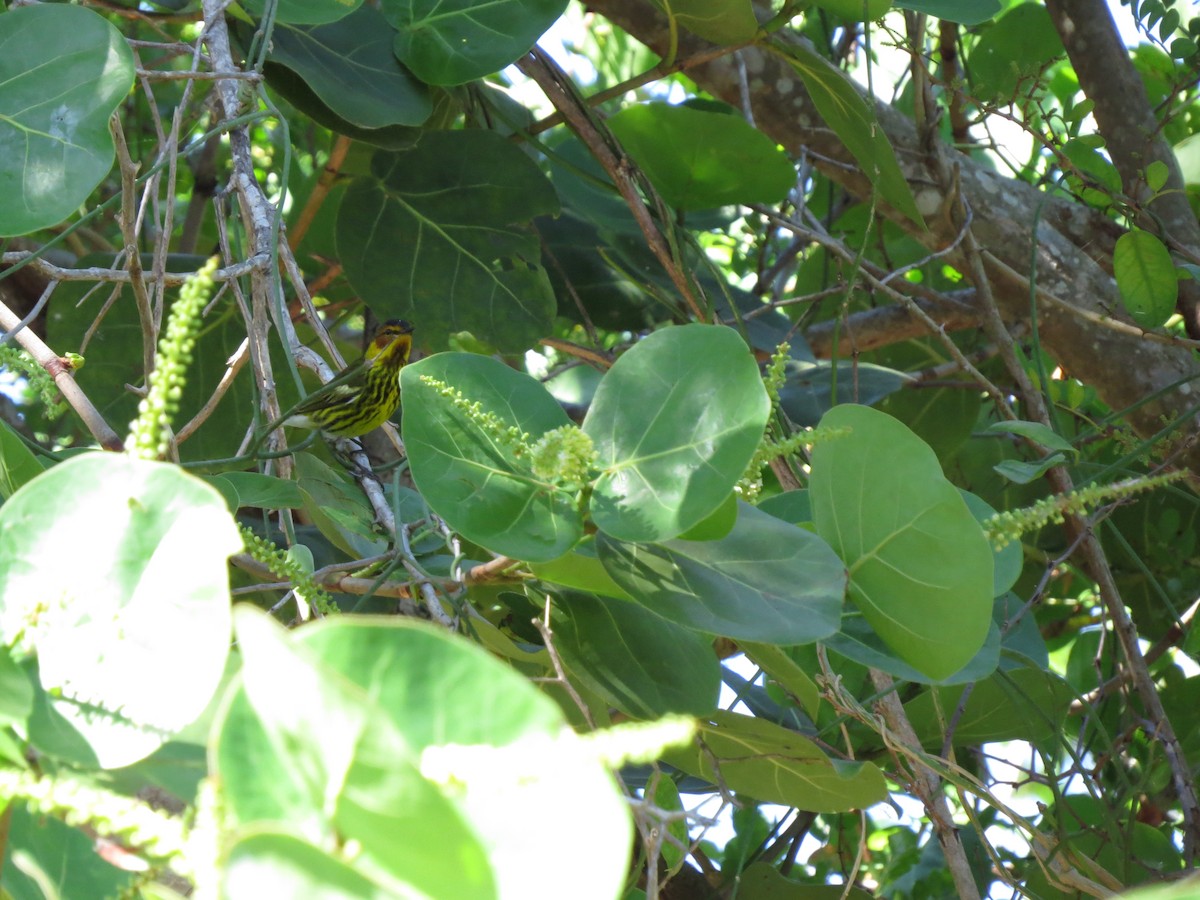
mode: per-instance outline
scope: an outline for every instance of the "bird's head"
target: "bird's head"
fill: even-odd
[[[411,349],[414,327],[405,320],[388,320],[381,325],[372,340],[365,353],[366,358],[374,363],[398,368],[407,363]]]

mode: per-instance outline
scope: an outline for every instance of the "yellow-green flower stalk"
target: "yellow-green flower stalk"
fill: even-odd
[[[203,309],[213,292],[215,284],[213,277],[219,260],[215,255],[198,271],[187,279],[170,311],[166,328],[160,340],[155,366],[149,377],[147,394],[139,404],[137,419],[130,426],[130,433],[126,445],[131,455],[150,460],[167,458],[170,448],[170,429],[172,420],[178,409],[185,381],[186,370],[191,362]]]

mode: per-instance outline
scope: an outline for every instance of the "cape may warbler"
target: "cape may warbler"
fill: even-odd
[[[343,438],[358,437],[378,427],[393,415],[400,402],[399,372],[409,359],[412,341],[413,326],[404,320],[389,320],[382,324],[360,360],[346,369],[336,378],[303,401],[283,423],[290,426],[318,429],[329,435]]]

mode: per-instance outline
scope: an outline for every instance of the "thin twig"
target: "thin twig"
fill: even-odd
[[[564,116],[568,124],[605,170],[626,203],[643,233],[651,250],[671,279],[695,319],[704,323],[709,318],[698,302],[688,278],[673,256],[666,240],[654,221],[633,177],[633,163],[627,158],[618,156],[615,142],[575,94],[568,78],[551,58],[535,45],[531,52],[516,63],[519,69],[538,84],[551,102]],[[650,191],[648,185],[642,185],[643,191]]]
[[[580,711],[590,729],[595,730],[596,725],[590,709],[584,702],[567,677],[561,660],[553,643],[553,634],[550,622],[551,600],[547,594],[543,616],[534,618],[532,622],[539,632],[552,664],[556,677],[553,681],[561,685]]]
[[[175,444],[180,444],[187,440],[212,414],[232,385],[234,380],[249,358],[249,338],[243,340],[235,352],[228,360],[226,370],[212,394],[203,406],[188,423],[175,434]]]
[[[119,118],[114,114],[110,122],[121,177],[122,199],[118,220],[124,241],[126,264],[142,331],[143,373],[147,378],[154,367],[157,336],[153,312],[143,275],[134,217],[136,206],[134,193],[139,165],[131,159]]]

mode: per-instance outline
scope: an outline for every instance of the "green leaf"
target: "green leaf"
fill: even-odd
[[[985,433],[993,433],[1012,434],[1024,437],[1048,449],[1061,451],[1075,455],[1079,453],[1072,444],[1048,426],[1035,422],[1017,420],[1018,421],[997,421],[985,429]]]
[[[850,427],[849,436],[814,447],[810,491],[817,531],[845,561],[850,571],[850,595],[883,641],[905,661],[934,680],[950,676],[964,666],[982,647],[989,631],[994,576],[991,546],[956,488],[946,480],[931,449],[899,421],[868,407],[844,405],[833,408],[820,422],[825,427]]]
[[[573,494],[534,475],[527,455],[516,457],[513,445],[504,442],[423,379],[430,378],[453,387],[467,402],[480,404],[481,410],[498,418],[501,428],[515,428],[518,434],[528,432],[530,443],[548,431],[571,423],[563,410],[539,382],[489,357],[463,353],[441,353],[405,367],[400,378],[404,400],[403,435],[415,484],[433,510],[464,537],[497,553],[532,562],[546,562],[566,553],[582,536],[582,519]]]
[[[751,3],[746,0],[673,0],[669,3],[657,0],[657,5],[674,18],[678,23],[694,34],[710,42],[723,45],[746,42],[753,39],[759,28]]]
[[[290,70],[300,77],[322,103],[337,116],[360,128],[374,129],[397,125],[418,127],[428,119],[433,109],[429,88],[417,79],[397,61],[391,47],[394,33],[381,13],[373,7],[365,6],[332,24],[307,26],[277,25],[272,35],[269,60]],[[336,5],[322,0],[325,7]]]
[[[458,85],[497,72],[524,55],[565,10],[568,0],[498,0],[482,4],[474,0],[383,0],[382,9],[388,20],[396,27],[395,54],[425,83],[440,85]]]
[[[304,500],[303,509],[324,536],[333,544],[352,556],[360,557],[371,556],[385,551],[386,547],[376,529],[374,512],[362,492],[347,473],[339,469],[334,469],[310,453],[300,453],[295,456],[296,463],[297,485]]]
[[[114,150],[108,119],[130,91],[134,78],[134,60],[122,34],[101,16],[80,6],[48,4],[14,9],[0,14],[0,197],[0,236],[20,235],[57,224],[74,213],[113,166]],[[48,64],[47,48],[53,48],[52,65]]]
[[[866,808],[886,798],[888,789],[882,773],[873,763],[830,760],[816,745],[794,732],[764,720],[718,710],[701,724],[698,736],[704,747],[697,743],[664,754],[664,760],[688,772],[713,781],[718,780],[728,789],[749,795],[762,802],[771,802],[816,812],[835,812]]]
[[[25,672],[14,660],[6,648],[0,648],[0,723],[8,726],[23,725],[33,708],[34,698],[34,689]]]
[[[998,673],[973,685],[934,687],[906,703],[905,710],[923,746],[940,750],[944,741],[943,723],[956,722],[953,737],[954,746],[973,745],[992,741],[1021,740],[1035,742],[1056,735],[1074,692],[1056,675],[1029,666]],[[960,716],[954,716],[966,690],[970,690]]]
[[[295,481],[253,472],[228,472],[221,476],[237,491],[239,506],[269,509],[298,508],[304,504],[304,498],[299,484]]]
[[[0,508],[0,642],[37,651],[39,678],[59,727],[71,729],[85,740],[75,760],[112,768],[143,758],[197,717],[209,702],[222,676],[229,645],[229,608],[226,557],[241,548],[242,541],[221,497],[211,487],[170,465],[142,461],[115,454],[89,453],[62,463],[25,485]],[[64,552],[71,552],[71,565],[63,565]]]
[[[847,888],[842,885],[817,885],[793,880],[785,876],[773,865],[762,862],[753,862],[738,878],[739,889],[738,896],[742,900],[873,900],[872,895],[858,888]]]
[[[1178,293],[1178,280],[1170,253],[1160,239],[1146,231],[1134,230],[1120,236],[1116,243],[1113,259],[1114,276],[1126,310],[1135,323],[1146,330],[1162,326],[1174,312]]]
[[[424,133],[422,128],[398,125],[375,128],[363,128],[348,121],[335,113],[323,102],[303,79],[289,68],[268,61],[263,66],[263,73],[268,85],[274,92],[318,124],[330,130],[373,146],[390,150],[406,150],[412,148]],[[330,194],[340,200],[340,192],[344,187],[335,187]],[[332,223],[327,227],[332,230]]]
[[[234,705],[222,725],[215,763],[225,789],[225,802],[236,823],[246,826],[261,820],[283,822],[308,841],[319,841],[323,833],[335,829],[343,841],[361,844],[359,866],[389,886],[393,895],[495,897],[495,888],[485,853],[455,803],[420,773],[410,742],[392,716],[384,715],[370,689],[381,688],[381,678],[340,665],[339,653],[353,646],[386,660],[397,651],[386,630],[372,628],[368,617],[355,617],[355,628],[316,638],[332,642],[332,652],[323,654],[309,642],[300,643],[259,611],[241,604],[234,619],[243,660],[240,689],[232,696]],[[282,751],[287,752],[289,772],[279,772],[270,791],[259,790],[249,766],[274,759]],[[460,865],[453,870],[437,864],[433,834]]]
[[[135,890],[142,874],[122,871],[103,859],[97,851],[94,837],[53,817],[34,813],[20,803],[13,803],[7,807],[11,812],[5,844],[6,855],[1,877],[4,897],[14,900],[83,900],[87,898],[115,897]]]
[[[820,703],[819,688],[809,675],[805,672],[785,650],[773,645],[750,642],[740,642],[739,646],[750,660],[762,669],[773,680],[793,697],[809,716],[815,719]]]
[[[286,897],[339,898],[346,900],[384,900],[395,895],[396,886],[387,879],[369,876],[363,869],[333,855],[314,842],[280,830],[257,826],[230,846],[222,875],[222,896],[234,900],[257,900],[262,897],[264,884],[270,884],[270,890]],[[491,896],[487,894],[474,894],[480,897]]]
[[[803,525],[812,522],[811,501],[807,490],[803,489],[788,491],[765,498],[756,505],[758,509],[784,521],[799,525]]]
[[[1061,40],[1046,9],[1040,4],[1029,2],[1013,7],[993,25],[984,30],[968,59],[975,89],[981,98],[989,100],[1012,100],[1020,84],[1037,76],[1053,60],[1065,52]]]
[[[13,495],[20,487],[44,471],[42,466],[18,435],[7,422],[0,421],[0,499],[6,499]]]
[[[661,776],[655,781],[651,795],[654,805],[659,809],[664,810],[677,816],[666,823],[667,834],[675,840],[664,840],[661,850],[669,872],[677,870],[683,863],[687,856],[687,848],[690,844],[687,823],[678,787],[670,777]]]
[[[594,440],[602,475],[594,487],[590,506],[596,525],[609,536],[625,541],[657,541],[673,538],[705,519],[724,503],[748,465],[762,437],[771,406],[747,344],[732,329],[696,324],[666,328],[645,338],[620,357],[600,383],[582,428]]]
[[[695,541],[709,541],[721,539],[729,533],[735,524],[739,505],[737,492],[731,492],[724,501],[715,511],[679,536],[682,540]]]
[[[1155,160],[1147,165],[1145,171],[1145,177],[1147,184],[1151,191],[1157,193],[1166,185],[1170,175],[1170,170],[1166,163],[1160,160]]]
[[[995,17],[1002,7],[1000,0],[895,0],[895,7],[923,12],[940,19],[965,25],[978,25]]]
[[[352,181],[339,208],[336,243],[350,281],[380,318],[407,318],[419,324],[421,340],[435,347],[445,346],[451,333],[469,331],[503,351],[523,351],[549,332],[555,298],[545,273],[539,266],[541,246],[528,222],[535,216],[557,214],[559,205],[551,185],[525,153],[493,131],[472,130],[427,133],[413,150],[400,153],[378,151],[371,161],[371,175]]]
[[[1067,141],[1060,151],[1069,164],[1063,168],[1068,187],[1080,195],[1085,202],[1104,209],[1112,204],[1114,196],[1122,190],[1121,176],[1112,162],[1088,141],[1088,136]]]
[[[847,76],[810,49],[796,45],[789,45],[790,60],[803,81],[821,116],[855,158],[865,174],[878,188],[881,196],[897,210],[919,225],[923,225],[923,219],[896,159],[893,149],[870,107]]]
[[[327,620],[288,634],[255,610],[239,606],[236,625],[245,660],[244,688],[232,699],[218,728],[214,761],[233,826],[252,827],[256,822],[282,824],[298,836],[327,846],[329,833],[362,847],[354,868],[375,877],[420,882],[425,893],[392,892],[389,896],[481,897],[528,896],[532,872],[542,895],[605,899],[619,894],[633,831],[624,801],[607,772],[569,728],[556,704],[506,665],[461,639],[415,622],[366,615]],[[583,884],[571,862],[581,828],[590,831],[589,853],[597,868]],[[266,784],[261,772],[277,773]]]
[[[607,702],[635,718],[650,719],[672,713],[703,716],[715,709],[721,684],[720,666],[709,638],[671,623],[635,603],[567,591],[554,604],[554,645],[570,671]]]
[[[735,114],[653,102],[625,107],[608,119],[607,125],[668,203],[680,210],[700,210],[735,203],[777,203],[795,186],[796,172],[787,155],[773,141]]]
[[[591,594],[596,594],[628,601],[633,600],[612,578],[604,568],[598,557],[593,538],[585,538],[569,552],[551,561],[530,564],[530,571],[540,579],[565,587]]]
[[[851,22],[874,21],[879,19],[889,11],[892,5],[891,0],[813,0],[813,5],[826,10],[843,19]]]
[[[1014,541],[1006,544],[1002,549],[993,551],[993,598],[999,598],[1010,590],[1020,576],[1025,560],[1019,542]],[[977,522],[981,525],[996,515],[997,511],[983,499],[968,491],[960,490],[960,493]]]
[[[602,533],[596,538],[600,559],[614,580],[638,602],[660,616],[699,631],[745,640],[782,645],[809,643],[832,634],[838,628],[846,582],[845,568],[826,543],[812,533],[741,503],[735,528],[722,540],[699,542],[680,539],[652,544],[623,543]]]
[[[1007,459],[992,466],[993,470],[1015,484],[1027,484],[1040,478],[1056,466],[1061,465],[1068,459],[1060,453],[1052,453],[1034,462],[1027,462],[1017,459]]]
[[[785,366],[786,379],[779,393],[781,406],[793,421],[803,426],[815,425],[828,410],[839,403],[859,403],[870,405],[899,390],[912,381],[911,376],[896,370],[864,362],[842,362],[834,364],[826,360],[813,361],[789,360]]]
[[[277,40],[281,30],[279,25],[284,23],[318,25],[335,22],[350,15],[360,8],[363,0],[303,0],[275,0],[275,15],[276,27],[271,37]],[[243,0],[243,5],[249,13],[257,18],[262,18],[268,0]]]
[[[885,646],[860,613],[851,610],[843,616],[840,631],[822,642],[830,651],[862,665],[879,669],[898,678],[915,683],[961,684],[981,680],[996,670],[1000,662],[1001,641],[1000,630],[994,622],[990,622],[986,639],[976,654],[958,670],[943,678],[934,679],[900,659]]]

